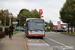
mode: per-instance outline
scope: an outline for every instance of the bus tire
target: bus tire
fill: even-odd
[[[43,37],[39,37],[42,39],[43,39]]]
[[[27,35],[25,36],[28,38],[29,38]]]

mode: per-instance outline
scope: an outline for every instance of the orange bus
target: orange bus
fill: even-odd
[[[43,38],[45,35],[45,23],[43,19],[37,18],[27,18],[26,21],[26,27],[25,32],[27,37],[39,37]]]

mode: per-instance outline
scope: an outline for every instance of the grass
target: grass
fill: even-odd
[[[14,31],[13,34],[16,34],[22,32],[24,31]],[[4,37],[0,38],[0,40],[6,37],[7,36],[9,35],[5,35]]]
[[[4,27],[4,26],[0,26],[0,28]],[[7,28],[9,28],[9,26],[5,26]]]
[[[24,31],[16,31],[12,33],[14,34],[19,33]]]
[[[63,32],[61,34],[71,35],[75,36],[75,32],[72,33],[70,32],[71,33]]]

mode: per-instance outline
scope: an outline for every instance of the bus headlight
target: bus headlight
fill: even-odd
[[[28,31],[28,34],[30,34],[30,31]]]
[[[45,34],[44,30],[43,33],[44,34]]]
[[[45,34],[44,32],[43,34]]]

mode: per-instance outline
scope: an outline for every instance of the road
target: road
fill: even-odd
[[[39,50],[50,50],[51,49],[51,50],[75,50],[75,36],[64,35],[64,34],[62,34],[59,32],[56,33],[56,32],[47,32],[45,33],[46,36],[43,39],[37,39],[37,38],[26,38],[27,41],[27,44],[28,44],[29,50],[35,50],[35,49],[38,50],[39,49]],[[52,47],[54,47],[52,48]],[[34,48],[32,49],[32,48]],[[53,48],[55,48],[53,49]]]
[[[74,50],[75,50],[74,46],[75,48],[75,36],[66,35],[62,34],[59,32],[55,33],[57,32],[46,32],[45,36],[46,35],[44,38],[44,41],[50,45],[54,47],[58,47],[59,48],[63,47],[66,49],[71,50],[69,49]],[[65,46],[66,47],[64,47],[64,46]]]

